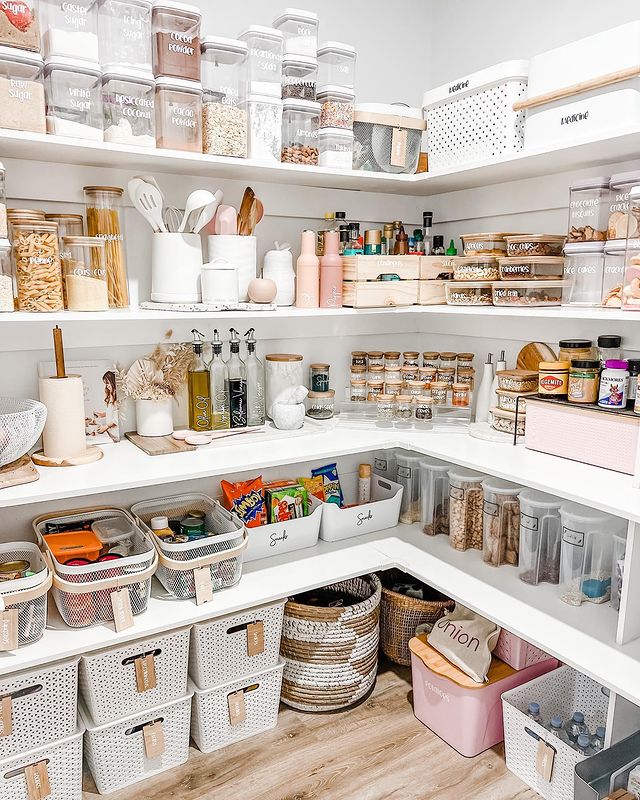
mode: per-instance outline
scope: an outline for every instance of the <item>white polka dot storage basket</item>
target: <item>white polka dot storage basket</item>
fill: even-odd
[[[541,714],[546,723],[552,716],[559,716],[564,721],[569,720],[575,711],[583,711],[588,729],[593,733],[597,726],[606,726],[608,699],[601,685],[570,667],[564,666],[507,692],[502,695],[506,762],[508,769],[547,800],[571,800],[574,796],[574,772],[576,764],[585,759],[573,747],[554,736],[544,727],[528,717],[526,713],[530,702],[540,703]],[[551,745],[556,752],[550,781],[546,780],[537,770],[537,755],[541,740]]]
[[[167,634],[136,641],[121,647],[111,648],[88,654],[82,657],[79,674],[80,690],[84,704],[96,725],[127,716],[184,697],[187,693],[187,674],[190,630],[186,628]]]
[[[37,545],[29,542],[0,543],[0,563],[24,560],[29,562],[31,575],[0,583],[0,611],[17,610],[17,648],[30,644],[40,639],[44,633],[47,617],[47,596],[52,584],[53,577]],[[11,636],[3,626],[0,630],[0,650],[5,651],[12,649],[16,641],[11,641]]]
[[[377,575],[366,575],[332,584],[328,589],[346,593],[361,599],[351,606],[335,607],[321,607],[290,601],[285,606],[281,647],[281,654],[285,660],[282,695],[283,702],[297,709],[312,711],[330,711],[350,706],[364,697],[373,686],[377,672],[381,584]]]
[[[527,91],[528,61],[508,61],[451,81],[425,93],[423,99],[423,109],[427,123],[429,172],[445,171],[483,161],[494,161],[520,151],[524,144],[524,111],[513,111],[513,104],[524,97]]]

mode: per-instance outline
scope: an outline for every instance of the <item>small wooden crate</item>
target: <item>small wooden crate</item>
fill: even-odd
[[[438,256],[420,256],[420,280],[451,280],[453,276],[453,266],[457,257],[437,255]]]
[[[358,308],[375,308],[399,306],[409,306],[418,303],[418,280],[402,280],[398,281],[343,281],[343,306]]]
[[[445,280],[419,280],[419,286],[418,305],[446,305]]]
[[[347,281],[377,281],[381,275],[395,274],[402,280],[415,280],[419,278],[420,264],[420,256],[416,255],[395,256],[369,255],[358,255],[354,256],[347,256],[342,258],[343,268],[343,278]]]

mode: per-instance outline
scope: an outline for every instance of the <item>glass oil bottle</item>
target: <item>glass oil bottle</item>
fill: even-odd
[[[246,365],[239,356],[240,344],[239,333],[231,327],[230,332],[230,356],[226,364],[228,372],[228,386],[230,417],[230,429],[247,427],[247,374]]]
[[[265,424],[265,373],[263,364],[256,355],[256,346],[255,331],[252,327],[245,335],[247,354],[245,362],[247,377],[247,416],[248,426],[259,426]]]
[[[203,359],[203,344],[204,336],[194,328],[192,332],[194,338],[193,345],[194,359],[187,372],[188,388],[189,426],[192,431],[207,431],[212,429],[210,382],[209,371]]]
[[[216,328],[212,342],[212,359],[209,366],[210,390],[212,409],[212,429],[216,431],[229,429],[230,425],[229,398],[229,383],[227,366],[222,357],[223,344]]]

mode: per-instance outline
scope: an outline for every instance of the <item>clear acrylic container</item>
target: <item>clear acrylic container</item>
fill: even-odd
[[[247,117],[246,94],[247,58],[248,49],[246,43],[238,40],[209,36],[202,40],[203,126],[203,152],[209,154],[245,158],[247,154]]]
[[[421,522],[425,535],[449,535],[449,472],[451,465],[446,462],[433,458],[422,458],[420,462],[421,496]]]
[[[18,310],[29,312],[54,312],[63,310],[63,291],[57,227],[56,222],[42,221],[24,221],[12,224],[13,236],[13,261],[15,265],[18,303]]]
[[[156,113],[156,140],[158,148],[194,152],[202,152],[202,88],[199,82],[175,78],[161,77],[156,79],[155,109]]]
[[[585,307],[597,307],[601,305],[602,290],[604,269],[604,242],[579,242],[566,244],[564,248],[565,259],[564,276],[567,284],[563,291],[562,305],[571,305]]]
[[[640,186],[640,171],[613,174],[610,179],[609,212],[607,238],[611,240],[620,239],[626,237],[631,238],[640,237],[640,203],[630,203],[630,192],[633,187]]]
[[[109,309],[106,271],[105,248],[106,243],[103,238],[83,236],[65,236],[63,240],[63,247],[66,255],[62,262],[66,294],[66,308],[72,311],[105,311]]]
[[[60,213],[47,213],[44,219],[57,223],[57,228],[59,247],[60,260],[62,265],[66,259],[70,257],[70,253],[65,250],[63,239],[67,236],[84,236],[84,218],[82,214]]]
[[[561,599],[568,604],[579,606],[584,602],[603,603],[609,600],[611,593],[611,579],[613,564],[613,543],[615,535],[626,536],[627,522],[621,519],[575,503],[563,503],[560,509],[562,528],[562,538],[560,571]]]
[[[327,41],[319,46],[317,52],[319,71],[319,84],[338,86],[351,89],[355,89],[356,49],[351,45],[334,41]]]
[[[396,482],[403,486],[403,493],[399,521],[406,524],[411,524],[415,522],[419,522],[421,518],[420,484],[420,463],[424,456],[399,449],[396,454]],[[400,398],[396,398],[397,405]]]
[[[171,77],[191,81],[200,81],[201,73],[200,31],[201,23],[201,13],[197,6],[190,5],[172,0],[156,0],[153,5],[152,14],[153,49],[153,64],[155,76]]]
[[[0,105],[0,128],[42,133],[46,133],[46,123],[44,89],[42,78],[43,68],[43,59],[39,54],[0,45],[0,93],[3,99]]]
[[[513,412],[497,408],[490,409],[491,425],[493,429],[511,435],[523,436],[525,432],[526,419],[524,414],[517,415]]]
[[[286,56],[283,61],[282,68],[282,100],[297,99],[315,101],[317,85],[317,59],[314,55],[306,55]]]
[[[121,214],[121,208],[123,189],[119,187],[99,186],[85,186],[84,190],[86,206],[87,232],[89,236],[97,236],[106,240],[105,250],[109,303],[110,308],[125,308],[129,306],[129,295],[124,234],[124,227]]]
[[[527,393],[508,391],[500,389],[496,389],[497,400],[498,408],[506,411],[515,412],[517,407],[519,413],[522,414],[526,413],[526,398],[529,396],[537,396],[537,392],[525,392]]]
[[[318,166],[318,137],[320,105],[315,102],[300,100],[284,100],[283,105],[282,136],[282,148],[281,161],[308,166]]]
[[[467,306],[480,305],[492,305],[492,282],[468,282],[456,281],[454,282],[445,282],[445,289],[446,303],[450,305],[463,305]]]
[[[632,311],[636,311],[640,310],[640,237],[630,238],[627,239],[627,245],[625,253],[625,267],[624,284],[622,292],[622,306],[624,310]],[[640,207],[640,189],[633,189],[630,193],[630,203],[634,206]]]
[[[624,571],[626,551],[626,536],[613,536],[613,564],[611,582],[611,605],[615,610],[619,610],[623,584],[624,580]]]
[[[461,237],[463,244],[463,252],[465,256],[505,256],[507,252],[507,248],[506,237],[518,235],[502,232],[487,232],[483,233],[463,234]]]
[[[280,161],[282,146],[282,128],[283,100],[272,96],[255,94],[249,96],[247,101],[249,133],[248,138],[248,156],[252,159],[264,162]]]
[[[6,201],[6,173],[3,162],[0,162],[0,239],[6,239],[8,236],[7,210]]]
[[[563,501],[553,496],[530,489],[525,489],[519,494],[520,510],[519,577],[523,582],[534,585],[542,583],[558,584],[560,575],[560,560],[562,536],[560,509]]]
[[[545,281],[541,280],[527,281],[517,281],[502,281],[493,283],[493,306],[542,307],[560,306],[562,304],[564,281]]]
[[[155,118],[155,80],[152,73],[125,67],[110,67],[102,75],[102,96],[104,124],[104,142],[156,148]]]
[[[0,238],[0,312],[13,312],[15,304],[14,299],[14,291],[13,270],[11,256],[11,244],[7,238]]]
[[[456,258],[453,262],[453,275],[454,281],[496,281],[500,277],[498,261],[494,257],[485,255],[475,255],[470,257]]]
[[[319,88],[317,99],[321,105],[320,128],[338,128],[353,131],[353,118],[355,94],[353,90],[343,88],[338,86],[324,85]]]
[[[4,14],[3,23],[0,27],[0,45],[5,45],[26,50],[39,52],[41,44],[39,13],[39,0],[19,0],[15,2],[3,2],[0,7]]]
[[[339,128],[320,128],[318,135],[318,164],[322,167],[351,170],[352,168],[354,137],[353,132]]]
[[[97,63],[59,56],[51,56],[45,61],[44,74],[46,105],[46,116],[47,132],[56,135],[95,141],[103,141],[103,118],[101,72]]]
[[[315,57],[318,46],[318,17],[316,13],[295,8],[286,8],[282,14],[273,21],[273,28],[281,32],[284,37],[284,55],[303,55]]]
[[[569,226],[567,242],[581,242],[604,241],[607,237],[609,210],[609,186],[610,178],[608,176],[584,179],[573,183],[570,188],[569,209]]]
[[[507,257],[528,257],[532,258],[543,257],[555,257],[562,256],[563,249],[566,239],[565,235],[547,234],[522,234],[520,235],[509,235],[505,237],[507,248],[506,246]]]
[[[108,65],[116,65],[151,72],[153,68],[152,51],[151,0],[100,0],[98,11],[98,24],[100,61],[104,68]]]
[[[449,531],[450,543],[453,548],[459,550],[476,549],[483,550],[483,495],[482,482],[487,476],[481,473],[458,466],[449,468]]]
[[[627,239],[610,240],[605,243],[602,287],[601,296],[601,305],[606,308],[622,308],[622,291],[624,282],[625,266],[625,253],[627,245]]]
[[[482,482],[483,492],[483,561],[496,567],[504,564],[517,565],[519,554],[519,540],[520,518],[519,494],[522,488],[515,484],[491,476]]]
[[[42,48],[44,57],[59,56],[95,62],[99,62],[98,17],[98,8],[96,0],[75,0],[75,2],[64,2],[64,0],[40,0],[40,11],[43,24]]]
[[[249,95],[253,94],[275,98],[281,98],[282,87],[283,33],[273,28],[256,25],[252,25],[237,37],[248,45],[248,79],[247,90]]]
[[[500,279],[504,281],[560,280],[564,277],[564,258],[560,256],[516,256],[505,258],[499,258]]]

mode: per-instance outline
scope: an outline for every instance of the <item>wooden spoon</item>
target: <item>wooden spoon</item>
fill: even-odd
[[[238,224],[237,231],[239,235],[248,235],[248,219],[255,196],[253,190],[249,187],[247,187],[244,192],[238,215]]]

